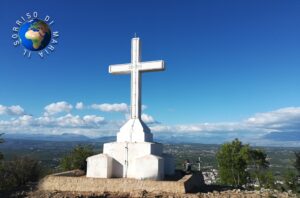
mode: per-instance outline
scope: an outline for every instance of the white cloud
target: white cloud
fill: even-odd
[[[82,117],[81,117],[78,115],[73,115],[69,113],[69,114],[56,118],[43,117],[39,120],[43,120],[45,124],[51,125],[54,127],[67,127],[65,128],[75,127],[82,128],[80,127],[87,128],[92,128],[105,124],[105,120],[104,117],[102,117],[94,115],[86,115]]]
[[[53,117],[43,116],[41,117],[39,117],[35,119],[35,124],[39,126],[46,126],[44,127],[53,126],[55,122],[55,121]]]
[[[142,105],[142,111],[148,108],[146,105]]]
[[[146,123],[150,123],[149,124],[151,123],[155,123],[156,122],[154,118],[151,116],[147,114],[142,113],[144,114],[141,115],[141,119]]]
[[[158,124],[154,126],[151,126],[151,129],[156,132],[167,132],[182,133],[193,132],[197,133],[204,132],[239,132],[237,133],[245,132],[266,133],[279,131],[283,132],[288,131],[300,131],[300,107],[286,107],[288,108],[283,108],[273,111],[262,113],[258,113],[251,117],[243,121],[237,122],[210,123],[204,123],[180,125],[170,125]]]
[[[53,133],[57,134],[66,133],[81,133],[90,136],[115,135],[125,120],[107,120],[103,117],[98,115],[85,115],[84,112],[91,108],[106,112],[121,112],[129,116],[128,105],[121,103],[110,104],[106,103],[102,104],[85,105],[79,101],[75,106],[76,109],[83,109],[80,115],[71,115],[72,105],[64,101],[50,104],[45,107],[45,112],[43,116],[35,116],[27,115],[22,107],[18,105],[10,106],[6,106],[0,105],[0,115],[17,115],[17,117],[13,117],[9,119],[4,117],[0,122],[0,133],[18,132],[21,133]],[[200,123],[190,124],[183,124],[171,125],[158,123],[152,116],[144,113],[142,115],[142,120],[150,125],[151,130],[156,133],[175,135],[194,136],[199,135],[209,137],[215,134],[229,134],[224,136],[228,137],[241,136],[245,137],[249,135],[253,137],[259,138],[261,134],[265,134],[271,132],[300,131],[300,107],[287,107],[268,112],[258,113],[244,120],[233,122]],[[66,113],[64,116],[57,113]]]
[[[62,101],[60,102],[52,103],[48,105],[44,108],[45,110],[45,115],[52,115],[63,112],[70,112],[72,109],[73,108],[72,105],[64,101]]]
[[[185,124],[177,125],[169,125],[159,124],[152,126],[151,127],[152,130],[156,132],[165,132],[184,133],[188,133],[192,132],[196,133],[209,132],[223,132],[228,131],[226,132],[239,131],[246,129],[246,127],[241,123],[233,123],[227,122],[229,123],[205,123],[193,124],[189,124],[183,125]]]
[[[20,106],[19,105],[15,105],[7,107],[7,106],[0,105],[0,115],[24,115],[25,113],[24,109]]]
[[[78,104],[77,102],[75,108],[79,110],[82,110],[84,108],[84,104],[82,102],[78,102]]]
[[[7,113],[7,107],[2,105],[0,105],[0,115],[3,115]]]
[[[94,131],[94,129],[99,129],[108,125],[104,118],[99,116],[93,115],[86,115],[82,117],[78,115],[73,115],[69,113],[63,116],[58,117],[48,116],[34,117],[29,115],[25,115],[9,120],[0,120],[0,133],[3,132],[7,133],[8,132],[18,132],[22,133],[26,132],[31,133],[37,132],[42,133],[46,133],[54,130],[58,133],[64,133],[70,129],[72,129],[75,131],[79,131],[83,129],[86,130],[90,129],[90,130]],[[84,135],[90,135],[88,133]]]
[[[252,117],[248,118],[245,122],[250,126],[254,126],[258,128],[263,128],[271,130],[285,130],[289,131],[294,130],[300,130],[300,107],[289,107],[285,108],[282,108],[274,111],[262,113],[258,113]]]
[[[56,124],[57,126],[68,127],[82,127],[84,124],[84,122],[78,115],[74,116],[72,114],[68,114],[64,116],[62,116],[56,119]]]
[[[11,121],[13,126],[28,126],[32,124],[34,118],[30,115],[23,115],[16,119],[14,119]]]
[[[17,105],[12,106],[8,107],[8,113],[12,115],[23,115],[25,111],[24,110],[21,106]]]
[[[128,110],[128,105],[125,103],[115,103],[113,104],[105,103],[103,104],[95,104],[91,105],[91,108],[94,109],[106,112],[121,112],[126,113]]]
[[[103,123],[104,121],[104,117],[102,117],[94,115],[85,115],[83,118],[83,120],[87,123],[92,123],[96,124]]]

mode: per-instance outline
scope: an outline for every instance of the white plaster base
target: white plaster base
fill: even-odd
[[[114,177],[137,178],[136,173],[136,159],[147,155],[154,155],[161,156],[162,154],[163,148],[162,144],[146,142],[139,142],[135,143],[125,142],[111,142],[113,143],[108,143],[104,144],[103,149],[103,153],[108,155],[112,157],[114,159],[113,164],[113,172],[112,176]],[[148,166],[152,166],[151,162],[149,162]],[[161,170],[157,170],[158,172]]]
[[[131,119],[121,127],[120,131],[117,135],[117,141],[115,142],[107,143],[103,145],[103,155],[97,155],[87,158],[87,177],[105,178],[109,178],[113,177],[118,178],[130,178],[143,179],[162,180],[165,174],[170,175],[174,173],[174,159],[169,155],[163,155],[163,148],[162,144],[156,143],[153,142],[153,136],[149,128],[139,119]]]
[[[87,158],[87,177],[102,178],[110,178],[112,175],[112,159],[109,155],[103,154],[99,154]]]
[[[104,156],[108,156],[112,159],[111,170],[110,174],[110,169],[105,167],[105,164],[107,164],[108,158],[102,157],[103,158],[97,157],[99,155],[92,156],[87,159],[88,167],[87,173],[87,177],[116,178],[130,178],[143,179],[162,180],[165,174],[166,173],[170,174],[174,172],[174,160],[169,160],[172,159],[169,155],[163,155],[163,148],[162,144],[150,142],[111,142],[103,145],[103,152]],[[99,170],[100,168],[103,173],[99,174],[93,170]],[[95,172],[95,176],[93,175]]]
[[[120,132],[117,133],[117,142],[153,142],[153,136],[150,130],[142,120],[138,119],[130,119],[121,127]]]
[[[135,178],[139,179],[143,179],[162,180],[164,177],[164,159],[161,157],[154,155],[146,155],[141,157],[140,157],[135,160],[136,170],[135,174]]]

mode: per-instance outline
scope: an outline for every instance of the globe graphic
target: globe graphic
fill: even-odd
[[[51,39],[51,30],[48,25],[48,24],[43,21],[44,20],[37,19],[33,19],[31,20],[26,22],[20,27],[19,32],[19,37],[22,44],[25,48],[31,51],[39,51],[44,49],[49,43]]]

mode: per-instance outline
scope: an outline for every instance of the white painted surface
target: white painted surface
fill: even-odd
[[[154,155],[147,155],[137,158],[135,163],[136,165],[136,174],[135,178],[138,179],[143,179],[162,180],[164,177],[164,160],[162,157]]]
[[[108,155],[112,157],[114,159],[113,164],[113,170],[112,177],[117,177],[136,178],[136,167],[135,160],[138,158],[151,154],[161,156],[163,148],[161,144],[156,143],[142,142],[133,143],[127,142],[115,142],[111,143],[108,143],[104,144],[103,149],[103,153]]]
[[[91,156],[87,158],[87,172],[86,176],[88,177],[99,178],[111,178],[112,174],[112,163],[113,159],[108,155],[104,154],[99,154],[97,155]]]
[[[143,135],[142,133],[150,132],[149,128],[142,124],[141,119],[141,72],[159,71],[164,70],[164,61],[161,60],[157,61],[141,62],[141,46],[139,38],[133,38],[131,42],[131,63],[127,64],[113,65],[109,66],[109,73],[116,74],[126,74],[131,73],[131,102],[130,111],[131,119],[121,128],[120,135],[118,135],[118,142],[127,141],[133,142],[137,142],[152,141],[152,135],[147,134]],[[122,131],[126,131],[126,133],[122,133]],[[124,128],[124,130],[121,129]]]
[[[121,127],[120,131],[117,135],[117,142],[152,142],[153,140],[153,136],[150,130],[146,125],[147,124],[143,123],[140,119],[130,119]]]
[[[168,155],[163,155],[163,148],[161,144],[155,143],[153,141],[153,136],[150,130],[141,119],[141,72],[158,71],[164,70],[165,66],[162,60],[157,61],[141,62],[141,47],[139,38],[132,38],[131,59],[131,63],[125,64],[113,65],[109,66],[109,73],[116,74],[131,74],[131,105],[130,109],[131,117],[121,128],[117,135],[117,142],[107,143],[103,145],[103,154],[92,156],[87,159],[87,177],[99,177],[103,178],[120,177],[143,179],[153,179],[158,180],[163,179],[165,173],[171,175],[174,171],[174,159]]]

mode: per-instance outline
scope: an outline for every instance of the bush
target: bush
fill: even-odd
[[[3,134],[4,133],[0,134],[0,144],[3,143],[4,143],[4,141],[1,137]],[[1,161],[4,157],[2,153],[0,151],[0,159]]]
[[[263,187],[269,189],[276,189],[275,180],[274,174],[269,170],[265,171],[263,171],[258,173],[257,176],[261,187]]]
[[[61,168],[66,171],[69,170],[80,169],[86,171],[87,165],[86,158],[94,154],[92,146],[88,145],[84,146],[80,145],[77,145],[72,151],[61,160],[60,165]]]
[[[298,181],[297,174],[294,170],[288,169],[284,174],[284,183],[286,187],[286,189],[289,189],[293,191],[293,192],[297,192],[298,188]]]
[[[30,158],[28,157],[23,157],[19,158],[14,159],[16,160],[10,161],[6,161],[1,163],[0,172],[0,190],[3,191],[11,190],[12,189],[23,185],[31,181],[31,182],[38,181],[40,174],[41,170],[38,161]]]
[[[294,153],[296,158],[294,165],[294,166],[298,173],[299,176],[300,174],[300,152],[296,152]]]

